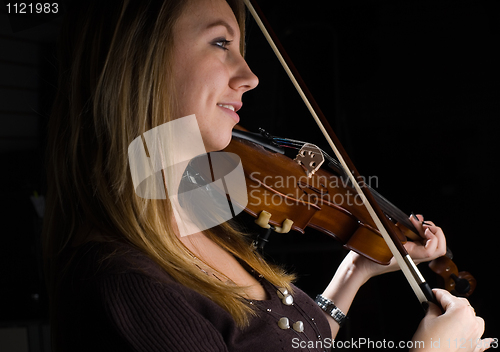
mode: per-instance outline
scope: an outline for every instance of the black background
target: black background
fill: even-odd
[[[361,174],[378,177],[377,190],[406,212],[421,213],[444,229],[458,269],[472,272],[479,285],[470,300],[479,315],[486,319],[486,336],[498,337],[499,311],[496,299],[497,278],[498,210],[497,164],[499,147],[500,87],[498,40],[500,33],[500,2],[491,0],[477,1],[380,1],[306,1],[267,0],[261,5],[273,27]],[[38,108],[39,130],[35,145],[25,148],[2,150],[2,201],[0,322],[46,318],[46,303],[37,252],[40,222],[28,198],[36,190],[42,193],[44,188],[42,154],[47,116],[54,87],[54,45],[56,38],[52,29],[40,43],[38,74],[33,78],[40,101]],[[306,141],[327,147],[312,119],[252,20],[248,20],[247,61],[260,79],[260,87],[244,95],[244,107],[241,111],[241,125],[253,131],[262,126],[272,134]],[[349,314],[349,323],[339,334],[339,340],[360,337],[401,341],[410,339],[423,313],[402,274],[395,273],[372,279],[360,291]],[[267,249],[268,254],[299,274],[298,285],[313,296],[325,287],[345,253],[340,246],[322,234],[309,229],[305,234],[273,235]],[[12,37],[23,36],[19,43],[29,43],[30,37],[22,28],[12,28]],[[4,129],[1,141],[23,141]],[[425,275],[433,283],[433,274],[420,264]],[[0,107],[8,105],[7,98],[0,96]],[[38,33],[31,39],[38,42]],[[5,116],[9,109],[0,109]]]

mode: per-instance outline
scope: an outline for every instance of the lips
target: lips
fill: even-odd
[[[243,103],[239,102],[220,102],[222,103],[217,103],[217,107],[218,106],[226,111],[236,122],[237,124],[239,121],[239,117],[237,113],[237,111],[241,109]]]
[[[232,111],[236,112],[241,109],[242,105],[243,105],[241,101],[225,101],[227,102],[223,102],[217,103],[218,106],[232,110]]]
[[[235,107],[232,105],[221,104],[217,104],[217,105],[222,107],[225,108],[229,109],[233,111],[235,111]]]

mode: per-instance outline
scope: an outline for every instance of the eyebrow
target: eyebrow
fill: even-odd
[[[217,21],[210,23],[212,24],[207,25],[205,29],[207,30],[212,28],[214,27],[221,26],[225,27],[230,35],[233,36],[235,35],[233,28],[225,21],[223,20],[219,20]]]

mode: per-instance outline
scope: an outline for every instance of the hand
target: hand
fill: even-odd
[[[421,322],[412,340],[417,348],[410,350],[413,351],[431,350],[448,351],[483,351],[489,348],[493,340],[491,339],[481,339],[484,329],[484,320],[476,316],[474,310],[467,299],[453,296],[447,291],[435,288],[434,292],[437,300],[444,309],[444,314],[439,307],[430,302],[429,308],[426,315]]]
[[[405,245],[405,247],[416,264],[427,261],[433,260],[446,254],[446,240],[443,232],[441,228],[436,226],[432,221],[425,221],[422,215],[412,216],[409,219],[417,230],[422,238],[422,241],[415,241],[417,242],[408,241]]]
[[[441,228],[436,226],[433,222],[427,221],[423,222],[423,215],[418,215],[417,218],[411,215],[410,220],[418,231],[423,241],[409,241],[404,245],[409,254],[416,264],[427,261],[430,261],[446,254],[446,240],[443,232]],[[377,264],[351,251],[348,256],[352,261],[358,270],[364,273],[367,281],[371,277],[393,271],[399,270],[399,266],[393,256],[390,263],[386,266]]]

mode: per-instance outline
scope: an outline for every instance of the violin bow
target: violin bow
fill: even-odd
[[[255,0],[243,0],[246,6],[262,32],[312,116],[344,170],[346,175],[352,183],[389,248],[422,306],[426,311],[429,301],[437,304],[436,299],[429,285],[424,278],[401,242],[393,231],[386,217],[352,162],[307,87],[270,26]]]

